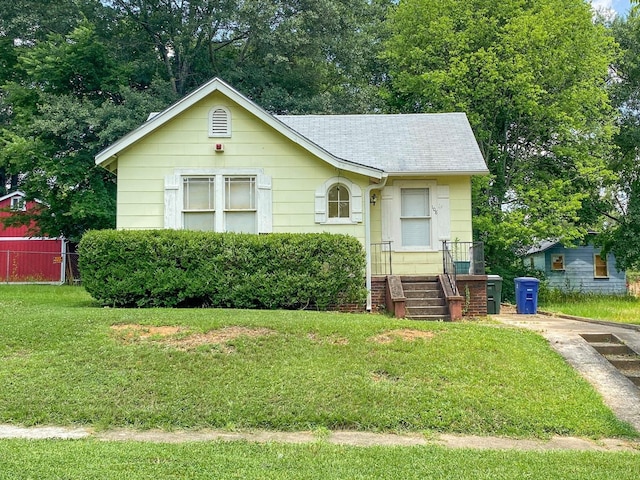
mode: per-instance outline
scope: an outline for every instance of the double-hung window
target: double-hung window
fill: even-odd
[[[608,272],[608,268],[607,261],[606,257],[602,256],[599,254],[594,254],[594,278],[609,278]]]
[[[256,178],[253,176],[244,176],[240,177],[228,176],[224,178],[225,208],[225,231],[230,232],[256,233]]]
[[[431,246],[431,223],[429,193],[429,188],[401,188],[401,206],[400,218],[402,247],[427,247]]]
[[[185,229],[192,230],[215,231],[215,177],[183,177],[183,225]]]
[[[272,229],[272,207],[271,178],[256,169],[186,169],[176,170],[174,174],[165,177],[165,207],[164,224],[165,228],[223,232],[252,233],[270,233]]]

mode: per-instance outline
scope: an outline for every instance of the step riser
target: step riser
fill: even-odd
[[[433,298],[429,299],[425,298],[407,298],[405,304],[407,308],[416,307],[442,307],[447,306],[443,299],[439,298]]]
[[[424,283],[409,283],[403,282],[402,285],[404,291],[412,291],[416,290],[429,291],[440,291],[440,287],[439,284],[433,283],[434,284]]]
[[[433,290],[429,291],[419,290],[404,290],[405,298],[443,298],[440,291]]]
[[[412,318],[415,316],[429,315],[446,316],[448,315],[448,309],[445,307],[418,307],[414,308],[407,308],[407,316]]]
[[[607,345],[599,344],[596,345],[592,344],[592,346],[596,351],[602,355],[621,355],[634,354],[633,350],[631,350],[628,346],[620,344],[611,344]]]
[[[637,386],[640,387],[640,376],[628,376],[626,377],[630,379],[629,380]]]
[[[613,366],[620,370],[640,370],[640,359],[634,358],[630,359],[607,359]]]

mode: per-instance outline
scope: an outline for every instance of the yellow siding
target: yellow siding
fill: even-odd
[[[262,168],[265,175],[272,176],[273,208],[273,232],[327,232],[353,235],[364,242],[364,223],[341,225],[315,223],[315,190],[328,179],[339,174],[357,184],[363,189],[369,184],[369,178],[342,172],[316,158],[275,131],[237,105],[216,92],[206,99],[179,115],[120,154],[118,160],[118,229],[162,228],[164,223],[164,178],[176,169],[227,169]],[[232,138],[208,138],[208,111],[215,105],[223,105],[231,111]],[[213,146],[217,143],[224,143],[224,152],[216,153]]]
[[[165,176],[174,174],[176,169],[259,169],[272,178],[273,232],[324,232],[348,234],[354,236],[364,243],[365,235],[364,222],[353,224],[315,224],[315,190],[330,178],[340,175],[358,185],[364,194],[369,182],[368,177],[339,171],[292,142],[220,93],[216,92],[118,154],[118,180],[117,227],[121,229],[158,229],[164,227],[164,186]],[[448,186],[451,226],[450,238],[465,241],[472,240],[470,176],[452,176],[448,177],[426,177],[421,180]],[[393,252],[393,272],[399,274],[436,274],[442,271],[441,254],[437,245],[432,252]],[[231,138],[208,138],[208,112],[215,105],[224,105],[231,113]],[[382,237],[382,190],[373,190],[377,197],[377,205],[371,205],[371,241],[378,244]],[[224,152],[216,153],[213,146],[217,143],[224,144]],[[403,178],[390,178],[387,185],[392,185]],[[369,202],[369,198],[362,197],[363,202]]]
[[[451,225],[450,239],[467,242],[472,240],[471,205],[471,191],[470,184],[471,180],[469,176],[449,176],[445,177],[409,178],[413,181],[435,182],[438,186],[445,185],[449,187],[450,226]],[[431,275],[442,273],[442,263],[441,244],[434,245],[434,250],[426,252],[416,252],[398,251],[398,246],[393,244],[392,251],[393,274],[412,274]],[[371,208],[371,223],[372,243],[378,243],[382,240],[381,199],[381,192],[375,191],[378,198],[377,205]],[[392,187],[396,181],[406,181],[406,178],[395,177],[388,180],[387,185]]]

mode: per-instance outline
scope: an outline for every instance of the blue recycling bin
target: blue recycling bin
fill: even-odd
[[[531,277],[519,277],[514,279],[515,281],[516,306],[518,314],[536,314],[537,312],[538,301],[539,279]]]

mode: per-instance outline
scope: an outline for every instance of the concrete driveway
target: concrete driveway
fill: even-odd
[[[605,402],[620,419],[630,424],[640,432],[640,389],[621,373],[580,336],[583,334],[606,333],[614,334],[635,352],[640,354],[640,329],[636,328],[572,317],[543,314],[529,315],[517,314],[512,306],[503,306],[499,315],[491,315],[492,318],[505,324],[535,331],[545,337],[556,351],[587,380],[591,383],[602,396]]]

